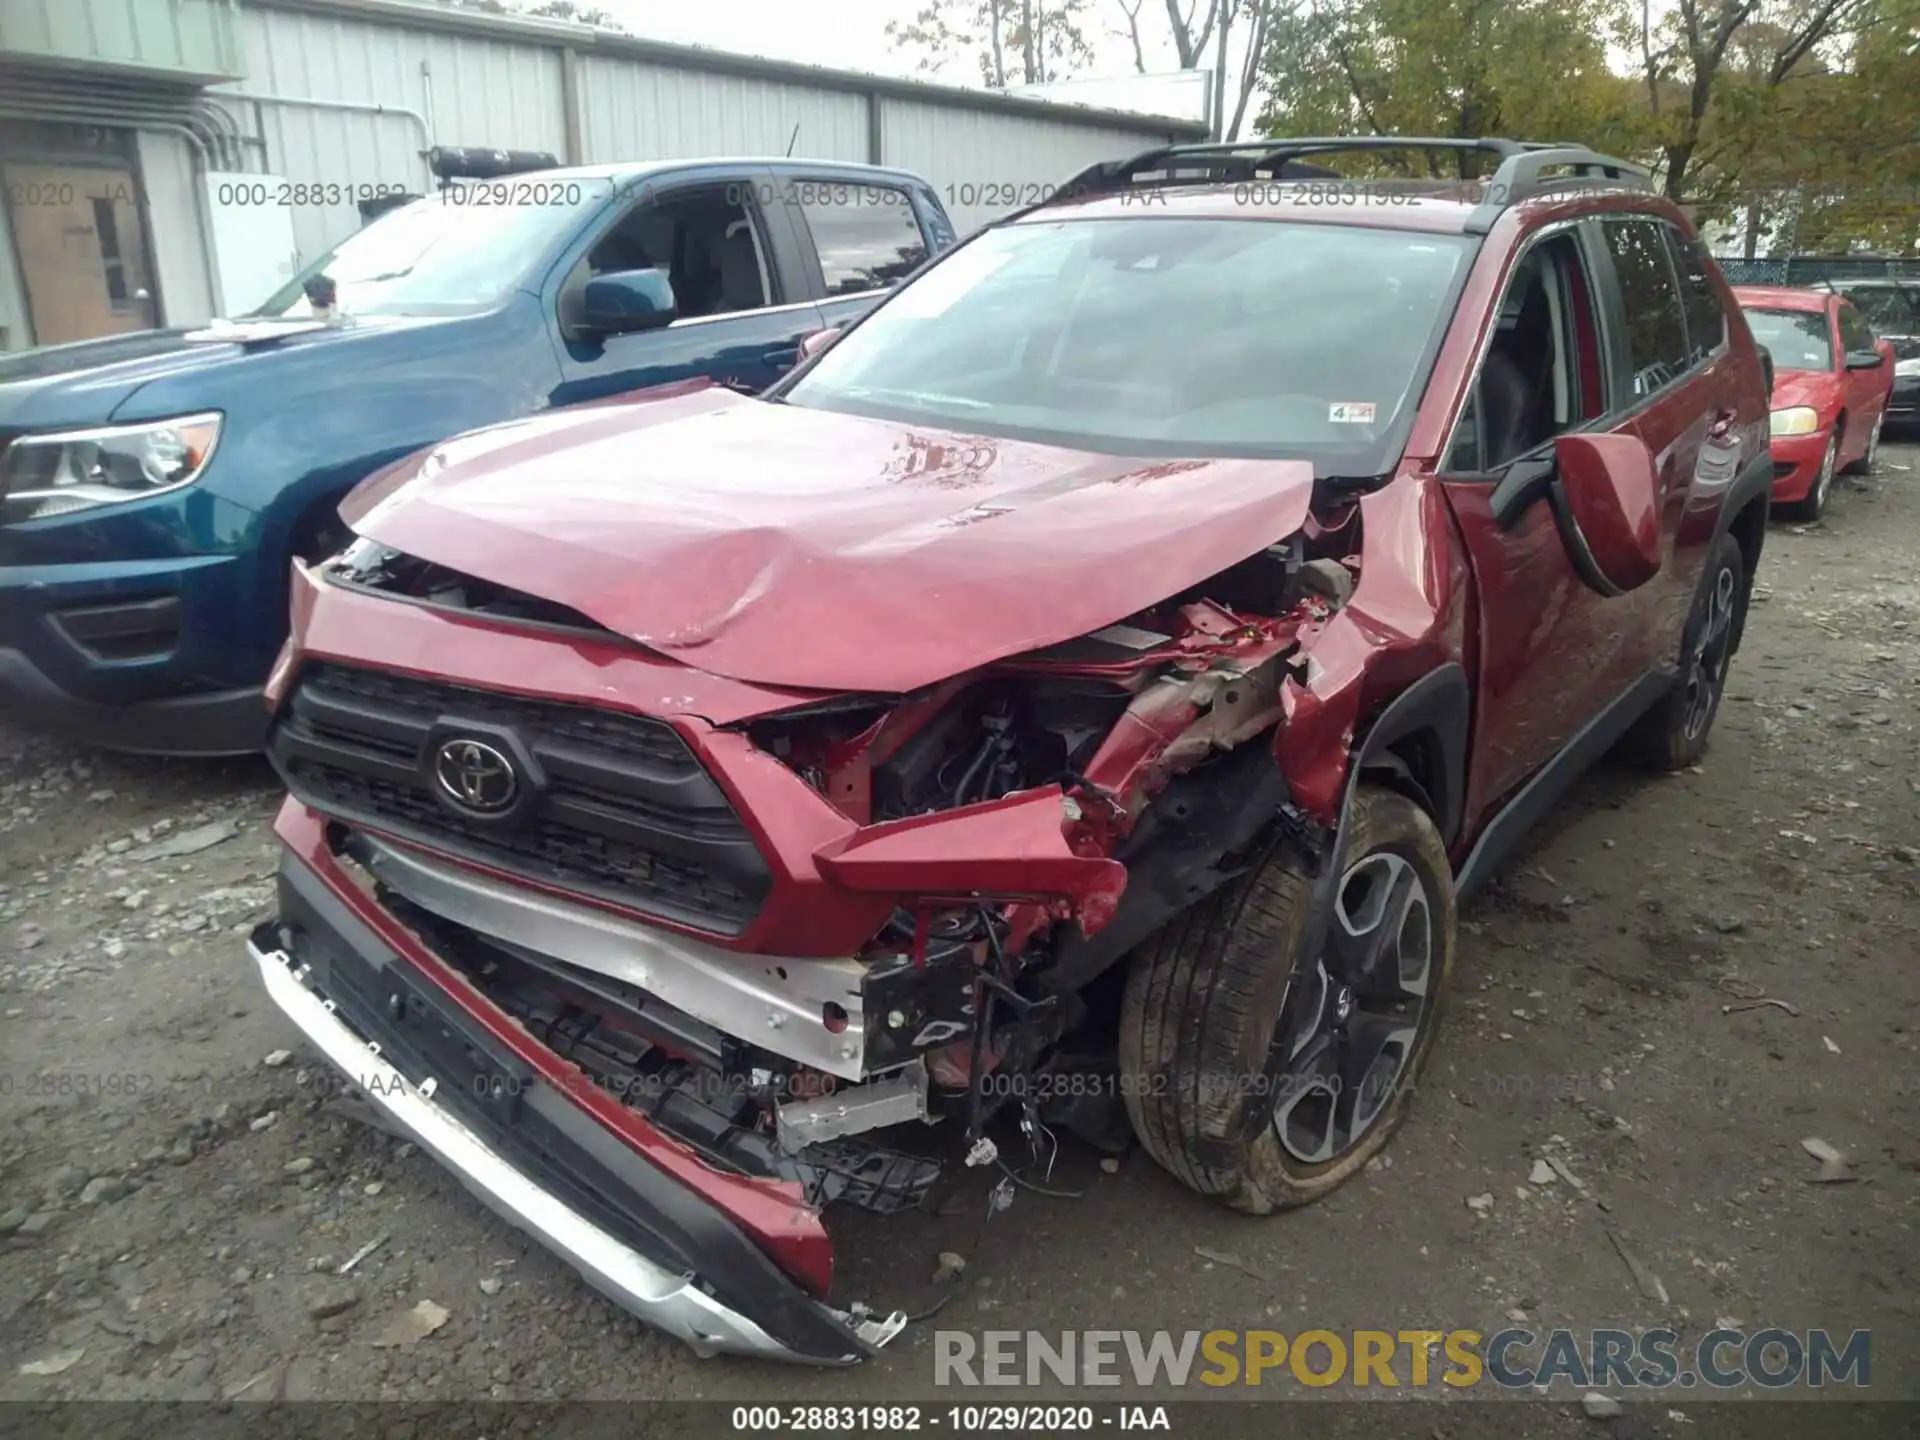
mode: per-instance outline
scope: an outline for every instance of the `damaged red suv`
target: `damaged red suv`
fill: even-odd
[[[916,1206],[945,1173],[1025,1177],[1065,1131],[1110,1149],[1136,1142],[1192,1189],[1254,1214],[1314,1201],[1360,1169],[1404,1118],[1457,957],[1455,908],[1586,764],[1620,741],[1663,767],[1692,764],[1706,747],[1760,556],[1772,473],[1763,364],[1724,281],[1683,218],[1634,168],[1579,148],[1478,141],[1328,139],[1172,148],[1097,168],[934,261],[760,397],[701,383],[528,418],[444,442],[368,481],[342,508],[354,543],[296,576],[292,638],[271,680],[272,756],[287,784],[278,916],[251,939],[268,991],[311,1041],[485,1201],[561,1254],[617,1302],[700,1349],[845,1364],[889,1340],[906,1317],[832,1288],[835,1215]],[[1496,165],[1479,181],[1340,179],[1318,161],[1353,152],[1369,177],[1397,150]]]

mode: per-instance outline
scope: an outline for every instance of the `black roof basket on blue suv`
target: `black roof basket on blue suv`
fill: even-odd
[[[1482,188],[1483,197],[1465,228],[1482,234],[1505,207],[1565,186],[1601,179],[1627,189],[1653,191],[1652,177],[1646,169],[1573,143],[1519,141],[1495,137],[1467,138],[1391,136],[1338,136],[1334,137],[1258,138],[1243,141],[1164,146],[1121,161],[1102,162],[1088,167],[1059,188],[1053,199],[1083,198],[1138,188],[1340,178],[1338,172],[1308,163],[1308,157],[1368,151],[1428,151],[1487,154],[1500,161],[1492,176],[1464,182]]]

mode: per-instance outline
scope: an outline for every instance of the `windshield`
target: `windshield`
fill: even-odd
[[[1118,454],[1302,458],[1323,475],[1372,476],[1391,470],[1472,242],[1460,237],[1262,220],[1131,218],[1028,222],[986,231],[895,294],[779,397],[795,405]]]
[[[325,274],[337,283],[336,308],[348,315],[442,316],[474,313],[491,308],[524,280],[531,265],[608,197],[611,181],[600,179],[458,185],[390,212],[354,233],[280,289],[254,313],[259,316],[308,317],[314,312],[302,289],[308,278]]]
[[[1904,287],[1884,286],[1864,286],[1852,289],[1842,288],[1842,292],[1864,316],[1877,334],[1908,336],[1920,335],[1920,289],[1909,290]]]
[[[1829,371],[1834,366],[1828,318],[1824,311],[1758,309],[1748,308],[1745,313],[1755,341],[1770,352],[1776,370]]]

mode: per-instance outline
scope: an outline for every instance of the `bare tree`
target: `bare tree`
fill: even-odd
[[[1140,25],[1140,13],[1145,0],[1115,0],[1126,19],[1126,34],[1131,44],[1136,73],[1144,75],[1147,69]]]
[[[1214,138],[1237,138],[1259,78],[1261,57],[1276,9],[1285,0],[1163,0],[1167,34],[1181,70],[1204,70],[1212,73],[1210,124]],[[1142,23],[1143,0],[1115,0],[1125,20],[1125,33],[1133,48],[1136,70],[1144,74],[1147,68]],[[1245,43],[1238,64],[1234,63],[1236,43]]]

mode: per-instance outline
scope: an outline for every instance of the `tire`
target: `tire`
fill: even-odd
[[[1717,541],[1704,568],[1683,635],[1678,678],[1672,690],[1641,719],[1628,735],[1627,749],[1642,762],[1660,770],[1678,770],[1697,763],[1704,754],[1724,691],[1731,660],[1743,628],[1750,589],[1744,556],[1736,540],[1729,533]]]
[[[1341,862],[1340,910],[1328,933],[1361,934],[1347,948],[1329,944],[1321,956],[1301,956],[1310,910],[1311,879],[1290,855],[1275,850],[1243,875],[1178,917],[1135,953],[1123,998],[1119,1040],[1122,1091],[1136,1135],[1151,1157],[1183,1183],[1238,1210],[1259,1214],[1305,1205],[1333,1191],[1383,1149],[1405,1117],[1436,1030],[1456,953],[1456,905],[1446,848],[1431,818],[1415,802],[1391,790],[1363,783],[1355,795]],[[1272,1056],[1292,1049],[1302,1070],[1321,1047],[1314,1035],[1293,1044],[1309,1020],[1335,1018],[1358,1040],[1400,1036],[1376,1051],[1381,1067],[1399,1061],[1381,1096],[1355,1085],[1349,1110],[1365,1116],[1341,1149],[1312,1158],[1297,1136],[1313,1133],[1318,1112],[1336,1119],[1341,1106],[1284,1070],[1273,1083],[1241,1083],[1238,1077],[1267,1077]],[[1394,1014],[1387,999],[1360,997],[1344,1010],[1326,964],[1370,935],[1388,933],[1386,922],[1365,926],[1370,901],[1395,902],[1409,876],[1418,885],[1426,944],[1417,1015]],[[1399,934],[1409,936],[1417,913],[1409,900]],[[1396,950],[1403,981],[1408,959]],[[1282,1144],[1283,1125],[1295,1144]]]
[[[1820,470],[1804,500],[1780,508],[1791,518],[1803,523],[1811,523],[1819,520],[1824,515],[1834,477],[1837,472],[1842,429],[1844,420],[1836,423],[1834,435],[1824,454]]]
[[[1877,462],[1878,452],[1885,421],[1884,409],[1876,418],[1869,435],[1866,448],[1862,456],[1847,465],[1842,473],[1863,475],[1872,473]]]

